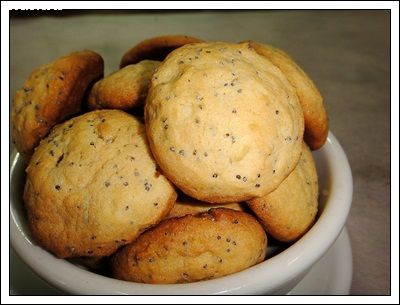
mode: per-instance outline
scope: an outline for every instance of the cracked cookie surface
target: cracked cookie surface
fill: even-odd
[[[221,208],[216,208],[203,213],[165,220],[157,226],[142,234],[135,242],[126,246],[116,253],[112,260],[112,267],[114,276],[119,279],[137,282],[163,284],[193,282],[208,279],[216,278],[243,270],[264,260],[267,247],[267,237],[262,227],[255,218],[244,212]]]
[[[206,202],[200,201],[190,197],[183,194],[179,194],[177,199],[173,207],[169,213],[165,218],[179,217],[184,216],[190,214],[196,214],[202,212],[207,212],[209,209],[218,207],[231,209],[245,212],[249,209],[246,204],[247,203],[241,202],[236,202],[218,205]]]
[[[153,76],[145,107],[146,130],[154,157],[166,176],[184,192],[190,196],[207,202],[222,203],[247,200],[257,196],[262,196],[274,190],[293,169],[300,157],[304,127],[303,114],[295,91],[281,71],[268,60],[255,52],[248,43],[232,44],[220,42],[186,45],[172,52],[164,61]]]
[[[33,155],[27,168],[27,179],[24,192],[24,199],[28,214],[29,225],[36,240],[45,248],[61,258],[84,256],[104,256],[112,254],[121,246],[131,242],[144,230],[160,221],[170,211],[176,198],[175,190],[166,178],[158,172],[148,147],[144,126],[133,116],[118,110],[97,110],[74,118],[54,127],[49,136],[43,139]]]

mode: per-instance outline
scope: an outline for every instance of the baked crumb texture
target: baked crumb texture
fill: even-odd
[[[24,195],[30,227],[36,240],[49,251],[62,258],[84,256],[106,256],[112,254],[121,246],[132,242],[141,232],[157,223],[168,214],[176,199],[174,188],[164,176],[158,172],[148,147],[143,124],[130,115],[118,110],[98,110],[81,115],[55,127],[49,135],[38,146],[27,168],[27,178]]]
[[[250,43],[234,44],[215,42],[186,45],[172,52],[159,67],[153,76],[145,108],[146,129],[153,155],[166,176],[188,195],[197,199],[214,203],[236,202],[267,194],[275,189],[294,168],[300,157],[304,128],[304,120],[302,110],[295,91],[281,71],[266,58],[257,54]]]
[[[281,241],[288,242],[296,240],[305,234],[312,225],[314,223],[318,208],[318,178],[315,163],[311,152],[308,146],[304,143],[301,157],[296,167],[284,181],[279,186],[276,190],[263,197],[253,199],[248,202],[249,206],[257,216],[259,220],[263,225],[267,232],[276,239]]]
[[[254,217],[246,213],[224,208],[216,208],[203,213],[165,220],[158,226],[144,233],[133,243],[118,251],[112,259],[112,267],[114,276],[119,279],[136,282],[160,284],[192,282],[209,279],[216,278],[243,270],[264,260],[267,246],[267,237],[264,230]]]
[[[85,93],[92,84],[103,76],[104,66],[102,56],[92,51],[86,50],[84,51],[74,52],[42,66],[33,71],[21,88],[15,93],[11,114],[11,119],[12,127],[11,134],[13,143],[18,151],[28,160],[33,153],[35,147],[39,144],[40,140],[48,134],[53,126],[80,112]]]

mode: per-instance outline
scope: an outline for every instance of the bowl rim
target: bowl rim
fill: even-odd
[[[256,294],[273,292],[291,279],[298,277],[305,273],[314,263],[318,261],[336,240],[344,226],[351,206],[353,191],[353,184],[351,171],[347,157],[340,144],[332,132],[329,132],[326,144],[320,149],[313,152],[314,157],[325,157],[329,172],[334,174],[329,175],[330,195],[327,199],[326,206],[313,226],[303,237],[279,254],[261,263],[239,272],[219,278],[192,283],[172,284],[149,284],[128,282],[111,278],[85,270],[65,260],[59,259],[37,245],[33,244],[25,234],[23,229],[18,221],[11,197],[10,198],[10,242],[16,253],[35,273],[48,283],[64,292],[75,294],[98,294],[109,295],[113,294],[160,295],[191,295],[214,294]],[[13,150],[10,160],[10,185],[20,156],[17,152]],[[273,281],[260,281],[259,274],[273,275]],[[318,238],[320,230],[326,231],[324,239]],[[337,214],[337,217],[327,217],[333,213]],[[281,272],[284,265],[286,272]]]

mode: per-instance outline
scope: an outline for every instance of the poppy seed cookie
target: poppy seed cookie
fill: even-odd
[[[322,96],[313,82],[309,77],[295,62],[290,56],[283,51],[269,45],[252,42],[252,44],[256,52],[267,58],[283,72],[289,81],[295,88],[301,105],[303,110],[305,123],[304,139],[311,149],[315,150],[323,146],[327,138],[329,127],[328,117],[324,105]]]
[[[136,241],[117,252],[112,259],[113,275],[119,279],[137,282],[163,284],[192,282],[219,277],[237,272],[252,266],[264,260],[267,246],[267,237],[261,225],[250,215],[246,213],[222,208],[216,208],[203,213],[165,220],[157,226],[142,234]]]
[[[218,205],[206,202],[200,201],[182,194],[179,194],[178,198],[175,203],[173,207],[169,213],[165,218],[179,217],[184,216],[190,214],[196,214],[202,212],[207,212],[209,209],[218,207],[231,209],[244,212],[249,209],[245,203],[236,203],[238,202],[224,204],[222,205]]]
[[[151,38],[140,42],[125,53],[122,58],[120,64],[120,69],[128,65],[137,63],[145,59],[152,60],[162,61],[169,53],[175,49],[187,44],[193,43],[202,42],[202,40],[194,37],[183,35],[165,35]]]
[[[145,107],[146,131],[153,154],[164,174],[186,194],[199,200],[217,203],[224,203],[241,201],[264,195],[274,190],[289,174],[297,164],[301,151],[304,126],[303,114],[295,91],[280,70],[264,57],[257,54],[248,43],[234,44],[216,42],[186,45],[172,52],[164,61],[153,76]]]
[[[318,180],[315,163],[311,152],[307,145],[303,143],[303,148],[302,155],[296,167],[292,172],[279,186],[276,190],[265,196],[260,198],[256,198],[248,202],[249,206],[257,216],[269,234],[280,241],[293,241],[301,237],[312,225],[316,216],[318,207]]]
[[[27,161],[32,154],[34,149],[39,143],[41,139],[47,135],[52,127],[80,111],[83,98],[90,84],[103,77],[103,60],[101,56],[95,52],[86,50],[72,53],[40,67],[32,72],[21,88],[16,93],[13,102],[11,116],[12,130],[11,135],[16,148],[24,157]]]
[[[136,64],[129,65],[117,71],[98,81],[92,88],[89,94],[88,99],[89,109],[101,109],[105,108],[126,110],[143,105],[147,94],[150,81],[153,74],[161,62],[148,60],[144,60]]]
[[[35,151],[26,170],[27,178],[24,193],[24,199],[31,231],[38,242],[45,248],[61,258],[84,256],[93,257],[110,255],[123,245],[131,242],[144,230],[160,221],[171,209],[176,199],[176,194],[172,185],[157,170],[148,147],[143,124],[130,115],[118,110],[97,110],[74,118],[54,127],[49,136],[43,139]]]

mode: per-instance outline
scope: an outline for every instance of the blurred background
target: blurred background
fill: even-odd
[[[342,145],[348,157],[353,172],[354,186],[353,205],[346,225],[351,239],[353,255],[353,278],[351,294],[374,295],[390,295],[390,10],[360,10],[356,11],[342,10],[302,10],[298,11],[262,10],[239,11],[209,10],[160,11],[148,10],[101,10],[95,11],[67,10],[59,12],[39,11],[34,12],[20,11],[10,11],[10,99],[33,69],[70,52],[85,49],[91,49],[101,54],[105,61],[105,75],[117,70],[122,56],[127,50],[144,39],[167,34],[184,34],[208,40],[218,40],[237,42],[249,39],[278,47],[289,53],[309,75],[323,94],[330,119],[330,128]],[[11,260],[10,283],[19,293],[34,294],[46,294],[46,286],[29,284],[36,279],[12,251]]]

